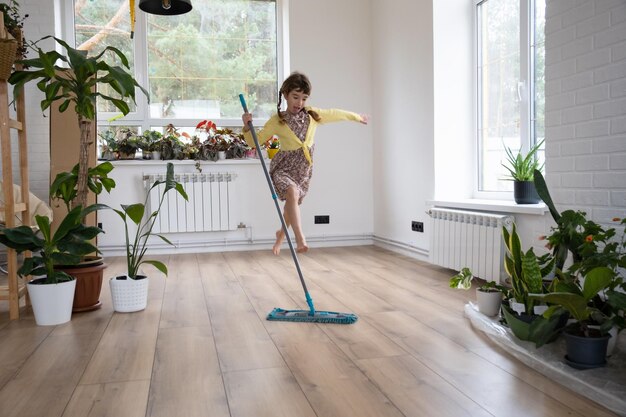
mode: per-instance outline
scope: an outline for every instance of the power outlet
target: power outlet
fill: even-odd
[[[419,232],[424,232],[424,226],[423,222],[412,221],[411,228],[412,231]]]
[[[315,216],[314,217],[314,224],[329,224],[330,222],[330,216],[328,215],[317,215]]]

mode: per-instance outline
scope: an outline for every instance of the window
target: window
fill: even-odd
[[[505,146],[515,151],[520,149],[524,152],[544,138],[545,81],[544,76],[545,38],[544,34],[545,18],[545,0],[484,0],[476,3],[477,53],[477,87],[478,187],[478,194],[482,197],[499,192],[509,192],[513,189],[512,182],[506,180],[507,171],[500,164],[506,160]],[[543,160],[544,154],[542,149],[538,154]]]
[[[96,54],[108,45],[118,48],[127,56],[136,80],[150,92],[150,104],[139,91],[137,105],[130,114],[120,120],[115,120],[115,109],[107,106],[106,102],[98,103],[98,124],[100,128],[110,125],[138,126],[144,129],[160,129],[171,123],[183,130],[191,130],[201,120],[210,119],[220,126],[241,126],[240,116],[242,112],[238,94],[243,92],[258,119],[269,118],[276,105],[281,58],[278,53],[281,49],[279,19],[280,15],[276,0],[194,0],[192,12],[177,16],[160,16],[142,13],[137,7],[134,39],[130,39],[130,19],[127,0],[109,0],[105,1],[75,1],[73,10],[69,11],[74,22],[66,36],[74,40],[77,48]]]

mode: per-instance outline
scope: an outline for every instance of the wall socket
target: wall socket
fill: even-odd
[[[330,216],[328,215],[317,215],[315,216],[314,217],[314,224],[329,224],[330,222]]]
[[[411,228],[412,231],[419,232],[424,232],[424,226],[423,222],[412,221]]]

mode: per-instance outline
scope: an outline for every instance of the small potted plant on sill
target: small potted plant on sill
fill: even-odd
[[[268,158],[271,159],[279,152],[280,148],[280,142],[278,138],[279,137],[273,136],[266,144]]]
[[[127,274],[111,278],[109,282],[114,310],[118,312],[133,312],[145,309],[147,305],[148,286],[149,278],[140,271],[140,267],[144,264],[151,264],[167,276],[167,266],[161,261],[144,259],[148,246],[148,240],[153,235],[152,231],[161,207],[168,192],[175,189],[186,201],[187,196],[182,185],[175,180],[174,173],[174,167],[172,163],[167,163],[165,180],[156,180],[147,191],[144,203],[137,203],[129,205],[121,205],[121,210],[114,210],[124,222],[125,229],[126,247]],[[145,212],[149,204],[151,192],[161,190],[156,207],[150,207],[151,212]],[[154,234],[168,244],[173,245],[164,235]]]
[[[150,159],[155,160],[161,160],[161,151],[163,135],[160,132],[152,130],[145,130],[140,139],[140,146],[144,152],[144,160],[148,154]]]
[[[499,313],[502,300],[504,294],[507,294],[508,289],[498,284],[494,280],[483,284],[477,288],[476,293],[478,308],[480,312],[487,316],[495,316]],[[454,288],[468,290],[471,288],[471,283],[474,277],[474,275],[468,267],[464,267],[455,275],[450,278],[449,287]]]
[[[505,146],[505,150],[507,157],[507,163],[502,165],[509,173],[510,179],[514,181],[514,199],[517,204],[535,204],[540,202],[541,200],[535,188],[534,181],[534,170],[543,170],[543,164],[540,164],[536,154],[544,142],[544,139],[532,147],[524,157],[520,149],[516,154],[509,148]]]
[[[98,141],[100,145],[100,155],[99,159],[102,160],[109,161],[117,159],[116,155],[118,151],[116,138],[114,130],[108,129],[102,133],[98,134]]]

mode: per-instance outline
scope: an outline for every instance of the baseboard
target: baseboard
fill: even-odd
[[[427,249],[421,248],[402,242],[374,235],[373,237],[374,245],[387,249],[418,260],[428,262],[429,256],[429,252]]]
[[[199,253],[237,251],[270,250],[275,242],[273,238],[250,239],[246,238],[224,238],[222,239],[207,240],[189,239],[174,241],[174,247],[160,241],[149,244],[149,254]],[[359,235],[329,235],[307,236],[307,241],[309,248],[347,246],[357,246],[370,245],[374,244],[372,234],[363,234]],[[99,245],[98,247],[104,256],[125,256],[126,252],[126,245]],[[284,242],[282,250],[288,250],[288,245]]]

